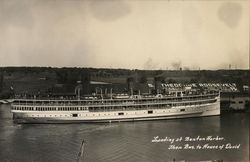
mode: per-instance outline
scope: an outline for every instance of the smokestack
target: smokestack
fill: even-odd
[[[133,95],[134,83],[134,78],[132,77],[130,77],[128,78],[127,79],[128,90],[130,93],[130,95]]]
[[[155,90],[157,94],[160,93],[161,89],[161,84],[164,79],[163,77],[156,77],[154,78]]]
[[[90,94],[90,83],[91,77],[89,72],[83,71],[81,74],[81,81],[83,89],[82,92],[84,94]]]

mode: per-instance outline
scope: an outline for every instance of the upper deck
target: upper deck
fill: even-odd
[[[134,104],[149,104],[156,103],[177,102],[187,102],[203,100],[209,100],[213,99],[218,96],[219,96],[219,93],[210,93],[206,94],[193,95],[173,96],[160,95],[156,96],[131,96],[128,98],[112,98],[106,99],[100,98],[86,99],[82,100],[70,99],[15,99],[13,103],[11,104],[14,106],[23,106],[21,105],[28,106],[82,106],[103,105],[113,105]]]

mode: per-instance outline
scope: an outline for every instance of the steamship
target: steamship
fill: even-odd
[[[15,99],[11,106],[11,111],[13,114],[14,121],[18,123],[70,123],[93,122],[109,122],[132,121],[148,120],[167,119],[181,118],[220,115],[220,92],[208,92],[200,94],[187,94],[184,92],[175,92],[177,93],[165,95],[161,94],[151,95],[111,95],[107,98],[102,97],[104,96],[73,99]]]

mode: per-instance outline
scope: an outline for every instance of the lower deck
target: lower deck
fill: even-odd
[[[130,121],[145,120],[168,119],[178,118],[195,117],[201,116],[220,115],[220,106],[219,102],[214,102],[216,103],[211,103],[197,106],[193,105],[194,106],[177,107],[173,108],[157,109],[137,110],[131,111],[127,110],[122,110],[110,112],[100,112],[78,111],[60,111],[62,112],[54,111],[43,111],[45,112],[39,111],[13,111],[13,119],[19,123],[66,123],[97,122],[109,122]]]

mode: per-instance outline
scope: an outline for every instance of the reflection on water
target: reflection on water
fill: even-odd
[[[168,120],[133,122],[114,123],[108,124],[26,124],[22,125],[13,123],[9,111],[9,105],[1,105],[0,110],[0,159],[3,161],[77,161],[77,156],[80,149],[83,138],[85,142],[84,157],[84,161],[157,161],[186,160],[190,161],[207,160],[242,161],[247,161],[249,153],[249,143],[248,139],[249,133],[249,114],[238,113],[234,114],[227,114],[219,116],[196,118]],[[152,143],[154,136],[175,138],[188,136],[191,137],[221,136],[225,138],[227,142],[234,144],[238,143],[241,144],[240,149],[236,150],[168,150],[169,143]],[[183,141],[178,144],[185,144]]]

